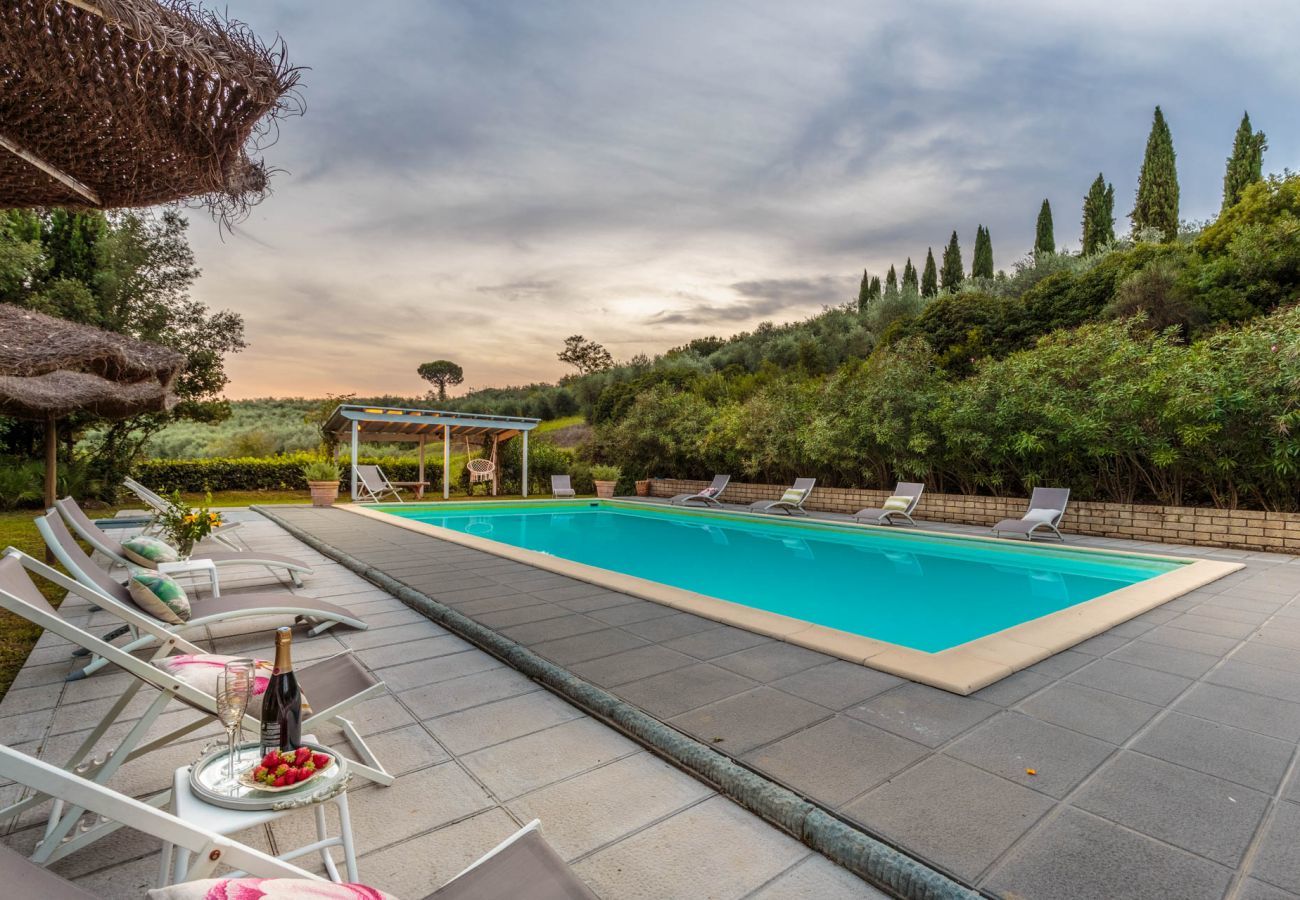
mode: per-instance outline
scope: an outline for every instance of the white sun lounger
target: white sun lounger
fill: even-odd
[[[719,498],[728,485],[731,477],[729,474],[715,474],[710,485],[706,488],[694,494],[687,493],[675,495],[669,502],[674,505],[683,505],[690,502],[701,502],[707,505],[714,505],[721,506]]]
[[[791,487],[781,499],[766,501],[756,501],[749,506],[749,511],[774,513],[781,512],[788,515],[799,514],[803,515],[807,514],[803,507],[816,483],[816,478],[798,478]],[[793,492],[799,492],[792,496]]]
[[[310,633],[314,635],[341,623],[362,631],[369,626],[345,608],[325,601],[281,590],[272,592],[236,593],[193,602],[191,619],[179,626],[154,619],[159,628],[178,633],[192,629],[240,618],[279,615],[305,619],[315,623]],[[36,526],[46,545],[68,572],[85,587],[98,593],[108,605],[101,607],[115,615],[123,607],[148,615],[135,604],[127,588],[113,578],[93,561],[76,542],[59,515],[52,511],[36,519]],[[121,649],[132,652],[154,644],[157,639],[152,635],[135,633],[132,640]],[[78,680],[92,674],[105,664],[103,658],[93,660],[84,668],[70,673],[67,680]],[[104,640],[111,640],[131,629],[127,627],[104,636]]]
[[[12,547],[0,557],[0,608],[60,637],[136,677],[64,765],[103,785],[125,762],[172,743],[213,721],[216,711],[215,698],[151,664],[107,642],[65,619],[44,597],[30,577],[33,573],[103,609],[109,606],[101,595]],[[302,722],[304,732],[322,724],[335,723],[365,762],[349,762],[350,768],[360,776],[384,785],[391,784],[394,777],[386,772],[353,724],[342,714],[357,704],[386,693],[386,685],[362,666],[349,650],[296,669],[298,680],[314,709]],[[100,825],[76,829],[81,810],[64,811],[57,803],[48,821],[44,841],[33,858],[42,863],[54,861],[110,833],[117,825]],[[117,607],[112,610],[136,630],[153,635],[161,646],[151,659],[158,660],[176,651],[193,655],[207,652],[133,609]],[[155,689],[153,700],[114,748],[102,757],[87,759],[105,733],[117,722],[141,688]],[[146,734],[173,698],[204,715],[146,743]],[[42,797],[30,797],[0,810],[0,823],[42,803]],[[244,723],[255,732],[261,726],[251,712]]]
[[[576,497],[576,491],[572,488],[570,475],[551,475],[551,483],[552,493],[554,498]]]
[[[1068,505],[1070,490],[1066,488],[1044,488],[1040,487],[1033,490],[1027,512],[1019,519],[1006,519],[993,526],[992,531],[996,536],[1019,535],[1031,541],[1041,529],[1052,532],[1058,540],[1064,540],[1059,528]]]
[[[196,549],[190,558],[198,560],[210,560],[218,569],[237,566],[264,567],[273,571],[280,570],[287,572],[295,585],[302,587],[302,574],[311,574],[313,570],[302,562],[285,556],[254,551],[242,551],[228,550],[212,551]],[[99,529],[72,497],[56,500],[55,507],[74,532],[94,549],[102,553],[115,563],[125,566],[141,564],[128,558],[120,542]]]
[[[870,508],[859,510],[853,517],[855,521],[866,522],[873,524],[890,525],[895,523],[891,520],[896,516],[906,520],[908,524],[915,526],[912,515],[919,503],[925,487],[922,483],[898,482],[891,497],[909,497],[909,502],[905,509],[896,509]]]
[[[171,511],[174,505],[171,501],[132,478],[124,478],[123,485],[150,508],[152,515],[151,523],[143,529],[145,534],[156,533],[159,529],[157,522],[158,517]],[[243,523],[239,522],[225,523],[211,532],[210,537],[233,550],[247,549],[234,543],[233,534]]]

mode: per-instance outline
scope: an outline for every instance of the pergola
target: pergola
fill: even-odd
[[[393,441],[418,444],[419,450],[419,482],[425,481],[425,445],[431,439],[443,442],[443,465],[442,496],[447,499],[450,493],[450,459],[452,442],[457,439],[491,441],[494,449],[502,442],[516,436],[522,438],[522,495],[528,496],[528,434],[540,423],[540,419],[423,409],[394,408],[345,404],[332,411],[324,429],[328,433],[350,442],[352,470],[351,479],[351,498],[357,500],[357,468],[360,442],[382,442]],[[493,475],[494,490],[498,479]]]

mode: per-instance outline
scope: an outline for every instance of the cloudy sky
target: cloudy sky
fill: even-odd
[[[243,313],[252,347],[231,361],[230,397],[419,392],[418,363],[445,356],[464,365],[467,388],[554,379],[564,371],[554,356],[566,336],[577,332],[604,343],[617,358],[661,351],[692,337],[748,330],[762,320],[795,320],[853,296],[862,268],[878,271],[941,247],[956,227],[968,262],[977,223],[990,226],[997,267],[1008,268],[1028,249],[1040,200],[1052,200],[1059,243],[1077,248],[1080,199],[1099,170],[1115,183],[1117,213],[1129,211],[1153,105],[1161,103],[1175,137],[1185,219],[1204,219],[1218,209],[1223,162],[1243,108],[1269,137],[1266,169],[1300,168],[1300,119],[1295,113],[1300,57],[1292,46],[1300,16],[1293,2],[1056,2],[1052,0],[831,2],[701,2],[393,0],[229,0],[229,14],[284,38],[303,75],[306,116],[286,121],[265,159],[283,169],[272,197],[226,237],[202,212],[191,213],[191,238],[204,273],[195,294],[210,305]]]

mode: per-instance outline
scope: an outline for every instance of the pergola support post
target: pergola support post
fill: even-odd
[[[527,499],[529,486],[528,473],[528,463],[529,431],[525,429],[522,433],[522,466],[521,491],[523,498]]]
[[[497,497],[500,465],[498,459],[498,455],[499,433],[493,433],[493,442],[491,458],[493,464],[492,479],[492,495]]]
[[[444,423],[443,428],[443,442],[444,446],[442,482],[442,495],[444,500],[449,499],[449,489],[450,483],[449,479],[450,461],[450,425]]]
[[[419,439],[418,452],[418,475],[417,479],[420,483],[416,489],[417,499],[422,499],[424,490],[425,472],[425,463],[426,437],[422,434]]]
[[[351,498],[353,502],[357,502],[357,490],[358,484],[357,467],[359,459],[359,423],[356,419],[351,422]]]

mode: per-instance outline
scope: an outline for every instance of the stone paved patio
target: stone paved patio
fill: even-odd
[[[1071,538],[1071,544],[1241,560],[1246,569],[1136,618],[972,695],[961,697],[632,597],[347,513],[296,508],[279,511],[297,526],[503,634],[992,895],[1023,898],[1285,898],[1300,894],[1300,779],[1295,772],[1300,730],[1300,562],[1295,557],[1101,539]],[[381,673],[408,704],[429,678],[429,664],[395,662]],[[791,575],[816,590],[816,569]]]
[[[349,794],[362,880],[404,897],[422,897],[528,820],[541,817],[545,836],[602,898],[878,898],[883,896],[853,876],[522,676],[420,616],[387,594],[314,552],[259,515],[237,511],[246,541],[260,549],[292,555],[318,566],[302,592],[346,605],[372,625],[365,633],[340,629],[312,639],[299,628],[293,655],[299,664],[349,648],[389,686],[391,694],[363,704],[353,717],[374,748],[400,777],[389,789],[362,783]],[[68,645],[46,634],[0,705],[0,737],[8,746],[62,763],[130,681],[128,676],[108,670],[73,684],[63,680],[73,666]],[[56,870],[106,898],[140,898],[156,877],[158,841],[124,830],[54,865]],[[193,760],[220,729],[214,724],[181,743],[123,767],[112,786],[140,797],[170,787],[172,769]],[[189,637],[216,652],[268,654],[274,619],[251,619]],[[582,586],[537,581],[526,567],[503,567],[482,582],[513,586],[481,593],[504,598],[525,589],[592,610]],[[251,845],[279,852],[311,841],[310,817],[300,814],[238,836]],[[31,811],[3,835],[9,845],[30,852],[46,809]],[[64,613],[99,634],[111,627],[106,616],[70,597]],[[399,547],[387,557],[394,571],[431,570],[443,548],[424,546],[431,552],[417,563]],[[223,575],[223,591],[267,587],[267,577],[252,573],[241,580]],[[359,519],[335,512],[320,519],[341,540]],[[160,734],[195,715],[180,705],[166,712],[155,729]],[[19,786],[0,783],[0,804],[19,799]],[[359,535],[379,555],[390,549],[384,542]],[[341,741],[341,735],[317,730],[325,742]],[[496,559],[481,554],[485,572]]]

